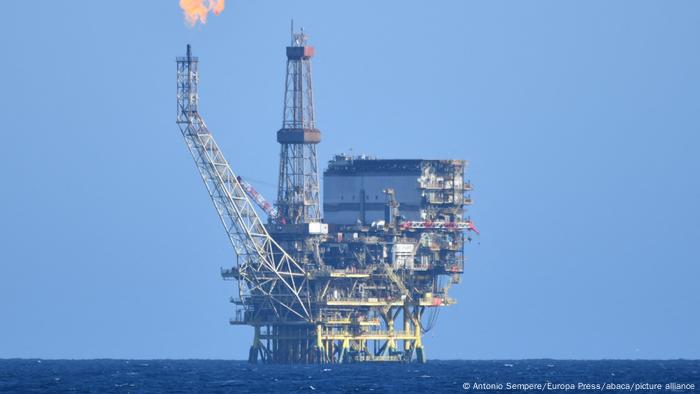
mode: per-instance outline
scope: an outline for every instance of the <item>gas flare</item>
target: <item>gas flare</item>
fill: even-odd
[[[218,15],[224,10],[225,4],[225,0],[180,0],[179,4],[184,13],[186,23],[191,27],[194,27],[198,21],[204,24],[205,23],[209,12],[213,12],[215,16]]]

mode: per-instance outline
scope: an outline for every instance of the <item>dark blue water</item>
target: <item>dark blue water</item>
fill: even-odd
[[[239,361],[167,360],[140,361],[136,360],[87,360],[83,361],[19,360],[0,360],[0,392],[37,392],[146,393],[233,392],[237,393],[260,392],[331,392],[346,393],[361,392],[384,393],[443,392],[495,393],[500,392],[638,392],[700,392],[700,361],[569,361],[547,360],[493,361],[431,361],[426,365],[408,364],[375,364],[292,366],[255,366]],[[532,386],[513,386],[517,384],[529,384]],[[675,383],[684,386],[670,386]]]

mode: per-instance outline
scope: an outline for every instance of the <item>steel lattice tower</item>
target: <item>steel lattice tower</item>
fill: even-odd
[[[286,47],[287,62],[283,122],[282,128],[277,132],[277,140],[281,146],[277,205],[279,213],[278,222],[289,224],[306,223],[320,221],[319,184],[316,146],[321,140],[320,131],[316,128],[312,81],[311,59],[314,54],[314,47],[307,45],[307,37],[302,30],[297,34],[292,30],[291,46]]]

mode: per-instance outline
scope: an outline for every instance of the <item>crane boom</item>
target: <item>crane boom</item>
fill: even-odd
[[[186,57],[177,58],[177,96],[178,108],[177,123],[198,169],[237,256],[237,265],[234,269],[242,297],[266,297],[268,311],[247,311],[254,314],[267,315],[270,311],[278,318],[285,320],[311,320],[306,272],[269,234],[259,217],[239,180],[226,160],[215,140],[198,112],[198,59],[192,56],[189,44]]]
[[[270,203],[265,199],[263,195],[258,192],[251,184],[243,179],[239,175],[238,180],[246,192],[249,197],[267,214],[270,219],[276,219],[278,216],[278,210]]]

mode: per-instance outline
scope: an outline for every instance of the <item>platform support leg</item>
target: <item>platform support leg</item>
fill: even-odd
[[[254,338],[253,343],[249,351],[249,357],[248,359],[249,363],[256,364],[258,360],[258,355],[260,351],[260,326],[254,326]]]

